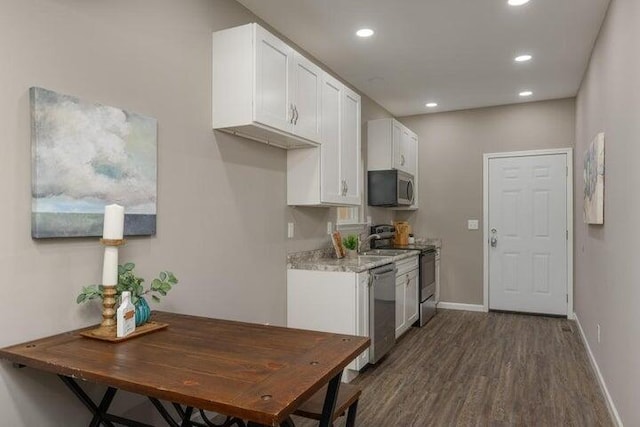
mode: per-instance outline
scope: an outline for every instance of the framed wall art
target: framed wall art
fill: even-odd
[[[157,120],[118,108],[83,101],[74,97],[34,86],[30,91],[32,122],[32,238],[102,236],[103,217],[105,205],[116,203],[125,207],[124,235],[154,235],[156,230],[157,170]]]
[[[588,224],[604,224],[604,196],[605,152],[604,147],[605,137],[604,133],[599,133],[590,144],[584,155],[584,169],[583,173],[584,181],[584,222]]]

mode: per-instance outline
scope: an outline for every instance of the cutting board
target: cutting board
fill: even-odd
[[[332,241],[334,249],[336,253],[337,258],[341,258],[345,257],[345,253],[346,253],[345,249],[343,245],[343,242],[340,231],[334,231],[332,234]]]
[[[408,245],[408,241],[411,230],[409,223],[405,221],[394,221],[394,225],[396,230],[394,240],[394,244],[397,245],[404,246]]]

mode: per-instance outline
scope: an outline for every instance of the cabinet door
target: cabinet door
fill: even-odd
[[[283,42],[257,25],[256,30],[255,62],[256,66],[254,114],[255,121],[286,132],[292,132],[293,110],[293,101],[290,95],[292,90],[291,77],[293,66],[294,51]]]
[[[340,150],[341,128],[341,106],[344,86],[340,82],[328,75],[324,75],[322,79],[321,92],[322,96],[321,111],[322,111],[321,142],[320,150],[321,154],[321,201],[327,203],[340,203],[342,199],[343,186],[340,171]]]
[[[406,325],[407,329],[419,318],[419,297],[418,293],[419,289],[418,276],[418,270],[413,270],[406,275],[406,304],[405,308],[406,312]]]
[[[369,337],[369,273],[358,274],[357,301],[358,304],[357,309],[357,316],[356,335]],[[357,370],[362,369],[369,361],[369,349],[367,349],[357,357],[355,366]]]
[[[408,129],[402,125],[401,131],[400,154],[400,163],[399,170],[409,173],[413,175],[415,173],[412,171],[413,167],[411,164],[413,160],[411,156],[412,148],[411,150],[412,142],[412,132]]]
[[[406,323],[405,306],[405,299],[406,283],[404,275],[403,275],[396,278],[396,303],[395,301],[396,309],[396,321],[395,323],[396,329],[395,335],[397,339],[404,332]]]
[[[418,165],[417,152],[418,148],[417,146],[418,142],[417,135],[410,131],[408,131],[406,140],[406,144],[404,152],[406,157],[407,163],[406,167],[406,172],[416,177],[417,175],[417,163]]]
[[[360,169],[361,161],[361,140],[360,136],[361,128],[361,101],[360,96],[347,88],[344,88],[342,99],[342,117],[340,147],[340,165],[341,177],[344,182],[344,193],[343,204],[359,205],[361,201],[361,173]]]
[[[322,81],[321,83],[322,72],[320,68],[296,52],[294,56],[293,70],[293,87],[292,94],[294,98],[293,103],[294,109],[293,128],[293,132],[297,135],[316,142],[321,142],[321,93]]]
[[[404,155],[403,151],[402,142],[402,133],[403,127],[400,123],[395,120],[392,120],[392,144],[393,164],[393,168],[399,170],[403,170],[403,166],[402,161]]]

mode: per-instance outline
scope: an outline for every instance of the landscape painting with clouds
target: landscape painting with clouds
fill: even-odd
[[[98,236],[102,234],[104,205],[116,203],[125,207],[125,235],[154,235],[156,230],[157,168],[157,120],[117,108],[82,101],[78,98],[35,87],[30,89],[32,116],[32,237],[37,238]]]

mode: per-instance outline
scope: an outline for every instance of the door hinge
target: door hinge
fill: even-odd
[[[566,240],[568,240],[568,230],[566,230]]]
[[[566,294],[566,301],[568,304],[568,294]]]
[[[566,166],[566,175],[568,178],[568,166]]]

